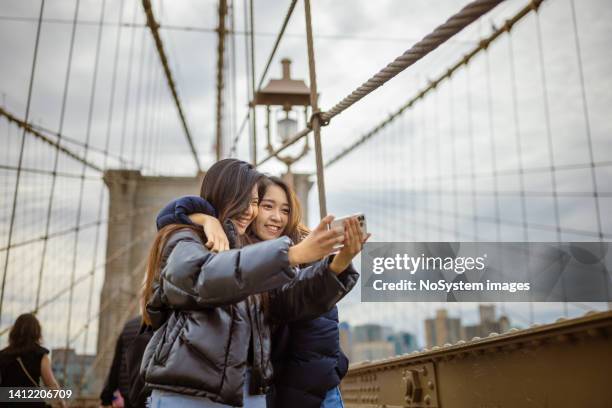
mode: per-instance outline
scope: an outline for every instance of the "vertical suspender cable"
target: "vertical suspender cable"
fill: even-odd
[[[313,37],[311,15],[310,0],[304,0],[305,10],[306,30],[308,54],[310,83],[310,98],[312,113],[312,127],[314,135],[315,151],[317,174],[317,182],[319,203],[320,215],[321,218],[325,217],[327,213],[324,178],[324,166],[322,156],[320,111],[318,105],[316,73]]]
[[[572,16],[572,22],[574,34],[578,68],[580,82],[583,111],[585,121],[586,135],[589,154],[594,203],[595,205],[598,233],[600,241],[604,239],[602,226],[600,205],[598,195],[598,186],[595,166],[595,162],[592,141],[588,104],[586,95],[586,91],[582,61],[582,53],[580,44],[574,0],[570,0]],[[612,310],[612,302],[608,302],[608,309]]]
[[[243,22],[245,35],[244,38],[245,64],[245,72],[247,80],[246,83],[246,94],[249,102],[253,100],[253,95],[251,95],[251,82],[250,78],[251,72],[250,67],[251,61],[249,39],[250,28],[249,27],[249,17],[248,0],[243,0]],[[253,138],[252,134],[253,130],[252,123],[253,110],[249,103],[248,112],[238,132],[240,133],[248,121],[250,138],[251,158],[253,158]],[[237,143],[237,137],[234,142]]]
[[[535,18],[539,59],[541,71],[542,97],[543,101],[548,150],[551,178],[553,203],[556,231],[556,240],[560,243],[562,239],[558,196],[555,164],[552,133],[548,92],[546,70],[544,55],[539,11],[536,9]],[[568,304],[566,300],[567,289],[566,291],[565,275],[561,274],[561,284],[563,295],[563,312],[565,317],[568,317]]]
[[[480,241],[478,224],[479,220],[478,211],[478,202],[476,193],[475,162],[476,159],[474,142],[473,121],[472,96],[471,93],[471,84],[470,65],[466,64],[465,68],[466,76],[467,118],[467,125],[468,140],[470,148],[470,173],[471,187],[472,209],[472,216],[474,240]]]
[[[121,25],[124,13],[124,0],[121,0],[119,7],[119,24],[117,27],[117,39],[115,45],[115,51],[110,89],[109,112],[107,123],[107,129],[105,139],[105,147],[104,164],[103,168],[107,168],[108,161],[110,136],[113,116],[114,101],[117,69],[122,29]],[[101,227],[101,222],[103,207],[104,183],[101,183],[99,194],[96,231],[94,243],[94,251],[92,259],[91,276],[88,291],[87,316],[87,321],[91,321],[91,312],[93,300],[93,294],[95,279],[96,266],[98,255]],[[83,352],[86,353],[89,331],[89,324],[83,338]],[[80,371],[82,379],[84,368],[84,360],[82,358]],[[80,394],[84,383],[80,381],[78,387],[78,394]],[[101,17],[104,18],[104,12]]]
[[[26,130],[24,127],[20,148],[16,177],[8,235],[7,250],[5,257],[1,287],[0,292],[0,325],[2,320],[2,313],[6,280],[8,273],[8,267],[14,227],[16,208],[21,176],[26,135]],[[41,0],[40,10],[39,13],[32,65],[28,89],[28,94],[26,106],[25,121],[28,122],[30,113],[31,100],[39,46],[42,20],[44,9],[44,0]]]
[[[123,156],[125,140],[126,131],[127,127],[127,117],[129,106],[130,93],[131,89],[132,67],[133,62],[134,48],[135,31],[136,30],[132,29],[130,41],[129,54],[129,59],[127,69],[127,77],[123,108],[123,114],[121,135],[120,146],[120,156]],[[136,21],[136,13],[138,5],[135,1],[134,6],[132,20],[132,25],[135,25]],[[135,158],[132,157],[132,163]]]
[[[236,45],[235,22],[235,0],[231,0],[230,31],[231,35],[230,39],[231,43],[230,64],[231,89],[232,108],[230,122],[231,126],[230,135],[236,134],[236,129],[237,91],[236,84],[237,80],[236,59]],[[230,154],[231,157],[236,145],[232,143]]]
[[[254,17],[254,0],[249,0],[250,12],[249,10],[250,20],[250,41],[251,69],[251,88],[252,102],[251,119],[252,133],[253,159],[252,164],[257,166],[257,133],[256,112],[254,103],[255,93],[255,51],[254,40],[255,36]]]
[[[151,67],[150,60],[145,64],[145,56],[146,47],[145,46],[145,35],[146,31],[144,28],[141,34],[139,63],[138,72],[138,77],[136,85],[137,89],[136,91],[135,108],[131,137],[132,139],[131,154],[134,167],[138,167],[137,160],[137,139],[140,132],[140,120],[143,102],[142,100],[143,92],[143,82],[146,78],[143,74],[143,66]]]
[[[512,35],[508,31],[508,48],[510,64],[509,63],[511,86],[512,106],[517,155],[521,205],[521,213],[523,232],[523,240],[525,243],[529,242],[529,225],[527,219],[526,201],[524,177],[524,170],[520,126],[518,107],[517,82],[516,78],[514,52],[513,48]],[[533,302],[529,301],[529,314],[530,324],[533,324],[535,318]]]
[[[218,36],[217,59],[217,76],[216,80],[217,84],[216,95],[216,140],[215,144],[216,160],[218,161],[222,159],[223,149],[223,136],[222,138],[223,128],[222,124],[223,116],[223,92],[225,84],[224,83],[224,67],[226,26],[225,24],[227,12],[227,0],[220,0],[218,8]]]
[[[83,206],[84,184],[85,180],[86,166],[82,164],[77,213],[75,223],[75,233],[72,251],[73,255],[70,279],[70,285],[67,320],[65,349],[68,350],[70,343],[70,333],[72,320],[73,306],[74,285],[76,272],[78,248],[80,231],[79,224],[80,226]],[[89,108],[87,120],[87,126],[84,146],[85,146],[84,156],[86,160],[89,152],[89,147],[95,102],[97,81],[98,77],[99,61],[104,19],[105,6],[106,0],[102,0],[102,4],[101,9],[95,55],[92,84],[90,93]],[[67,379],[67,373],[68,353],[65,351],[63,362],[63,378]]]
[[[578,68],[581,90],[581,94],[585,123],[587,143],[589,152],[589,158],[591,166],[591,175],[594,201],[596,212],[596,217],[599,239],[603,240],[602,224],[600,207],[598,197],[598,190],[593,149],[588,103],[587,101],[583,67],[582,62],[582,53],[578,31],[574,0],[570,0],[572,15],[572,22],[574,34]]]
[[[73,20],[68,59],[68,63],[65,78],[60,118],[60,122],[57,135],[58,137],[58,146],[60,145],[63,131],[68,92],[69,87],[75,36],[77,23],[77,19],[80,5],[80,0],[77,0]],[[47,209],[45,231],[43,237],[43,242],[42,257],[39,272],[39,281],[42,282],[42,278],[48,244],[48,237],[50,226],[52,207],[55,194],[56,176],[52,177],[51,189]],[[57,172],[59,157],[59,149],[57,149],[55,155],[54,160],[53,173]],[[40,283],[37,290],[36,305],[36,309],[38,308],[41,287]]]

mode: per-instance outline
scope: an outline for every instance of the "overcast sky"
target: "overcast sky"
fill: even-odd
[[[495,217],[494,191],[506,193],[498,202],[503,219],[519,222],[521,217],[519,168],[555,166],[577,166],[555,174],[556,189],[567,194],[557,202],[564,240],[589,240],[598,230],[591,171],[595,171],[598,192],[610,192],[612,176],[608,162],[612,148],[610,109],[612,105],[612,57],[608,51],[612,32],[612,9],[606,0],[575,1],[580,59],[577,54],[570,0],[545,0],[538,21],[532,13],[483,53],[369,142],[325,172],[329,211],[338,215],[361,211],[366,212],[374,241],[429,240],[557,240],[554,230],[530,229],[528,233],[507,223],[498,229],[495,223],[473,220],[473,216]],[[102,150],[109,134],[111,154],[132,159],[148,173],[194,175],[194,163],[162,75],[148,28],[116,28],[119,21],[141,25],[145,19],[139,0],[106,0],[99,65],[93,105],[91,95],[102,1],[81,1],[63,122],[61,114],[75,1],[46,1],[29,121],[85,143],[91,107],[90,145]],[[318,88],[322,110],[328,109],[468,2],[459,0],[377,1],[320,0],[312,2]],[[197,151],[205,168],[214,162],[216,35],[212,32],[163,29],[172,26],[212,29],[218,24],[215,0],[163,1],[153,0],[155,14]],[[527,2],[511,0],[504,3],[419,62],[333,120],[322,132],[324,159],[329,159],[377,124],[443,72]],[[11,0],[0,2],[0,95],[5,109],[24,118],[40,2]],[[344,301],[340,317],[353,323],[375,320],[422,334],[422,320],[439,305],[388,305],[360,304],[357,289]],[[41,235],[51,184],[48,176],[23,174],[13,243]],[[11,317],[31,308],[34,282],[40,266],[40,248],[12,251],[4,310]],[[225,139],[231,140],[247,109],[247,86],[244,34],[228,40],[228,61],[232,60],[233,43],[236,63],[227,73]],[[290,1],[255,1],[255,76],[258,81]],[[292,77],[308,80],[303,4],[299,1],[267,79],[280,77],[280,58],[292,58]],[[51,280],[43,289],[43,299],[66,285],[71,267],[73,235],[51,241],[45,270]],[[50,231],[72,227],[78,202],[79,179],[58,179]],[[105,212],[106,197],[97,172],[87,169],[82,222],[96,221],[100,202]],[[27,135],[24,166],[52,170],[55,151]],[[1,246],[6,246],[16,172],[2,169]],[[528,199],[526,217],[534,224],[555,225],[551,194]],[[52,346],[63,344],[67,300],[65,296],[41,316],[58,324],[46,330]],[[0,119],[3,142],[2,165],[16,166],[21,132]],[[77,276],[92,268],[94,229],[81,234],[77,261]],[[549,172],[528,174],[523,181],[523,190],[549,194],[554,180]],[[600,199],[599,219],[604,233],[612,237],[612,198],[604,194]],[[537,304],[536,319],[547,322],[565,313],[560,305]],[[75,295],[79,306],[73,329],[83,326],[88,294],[85,283]],[[505,309],[519,324],[529,323],[529,306],[506,304]],[[82,164],[60,155],[59,170],[80,175]],[[452,178],[453,174],[490,173],[493,166],[510,173],[498,177]],[[315,173],[313,152],[294,166],[295,171]],[[259,158],[264,157],[264,110],[258,110]],[[120,40],[113,107],[109,111],[117,35]],[[238,145],[238,157],[249,160],[248,131],[243,132]],[[309,199],[311,223],[318,218],[317,194],[314,188]],[[235,12],[236,30],[244,31],[243,3],[238,1]],[[475,304],[452,309],[469,320],[475,319]],[[285,169],[273,160],[262,169],[275,174]],[[88,158],[102,166],[103,155],[90,151]],[[96,274],[94,307],[103,277]],[[589,139],[596,167],[590,170]],[[569,305],[570,314],[583,313],[583,308]],[[82,155],[82,147],[67,142],[70,148]],[[106,165],[116,167],[119,163],[111,157]],[[584,76],[584,89],[580,79],[580,61]],[[543,55],[538,45],[539,23]],[[588,109],[585,116],[583,89]],[[470,193],[479,190],[477,200]]]

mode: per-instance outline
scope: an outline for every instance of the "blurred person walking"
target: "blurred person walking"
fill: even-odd
[[[42,340],[42,327],[34,314],[28,313],[19,316],[12,327],[9,334],[9,345],[0,352],[0,386],[13,388],[20,387],[40,387],[40,378],[49,389],[60,389],[59,385],[54,376],[48,349],[41,346]],[[31,408],[43,408],[48,405],[44,402],[16,402],[14,403],[2,403],[2,407]],[[66,407],[65,401],[60,400],[61,406]]]

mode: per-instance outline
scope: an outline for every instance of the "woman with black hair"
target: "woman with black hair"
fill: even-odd
[[[46,386],[51,389],[59,389],[59,385],[54,377],[49,356],[49,350],[41,346],[42,338],[42,331],[40,323],[34,314],[29,313],[18,316],[11,329],[9,335],[9,345],[4,349],[0,351],[0,387],[39,387],[41,377]],[[43,402],[17,402],[13,404],[3,403],[2,407],[15,407],[19,408],[36,407],[43,408],[47,405]],[[66,404],[61,400],[62,408]]]
[[[268,393],[268,408],[280,408],[290,406],[296,408],[342,408],[343,404],[338,385],[348,370],[348,360],[339,346],[338,311],[336,306],[308,319],[302,315],[300,320],[286,313],[282,304],[268,309],[266,315],[273,328],[271,357],[274,369],[273,386]],[[293,189],[279,177],[268,176],[260,181],[258,189],[259,203],[258,215],[248,229],[246,238],[252,243],[276,239],[284,235],[289,237],[294,242],[299,242],[309,234],[309,230],[302,222],[301,205]],[[214,222],[214,208],[205,200],[199,197],[188,196],[172,201],[157,217],[158,228],[173,223],[184,223],[192,225],[202,225],[209,229]],[[360,252],[363,242],[359,239],[351,240],[347,233],[344,248],[329,261],[329,269],[342,273],[345,280],[357,280],[358,274],[350,265],[353,258]],[[210,231],[212,247],[222,251],[229,246],[223,232]],[[360,237],[360,229],[356,218],[346,221],[346,232],[353,228],[353,236]]]
[[[344,241],[345,235],[326,228],[334,217],[328,216],[304,239],[296,245],[287,237],[245,246],[244,234],[258,212],[258,182],[264,177],[249,164],[231,158],[214,164],[204,177],[200,196],[216,209],[217,218],[229,240],[231,250],[215,253],[208,228],[183,225],[173,224],[161,228],[150,251],[141,299],[144,322],[153,326],[155,332],[143,356],[142,368],[147,385],[152,389],[152,407],[228,407],[232,406],[265,407],[265,394],[272,377],[272,364],[270,360],[270,329],[264,310],[277,310],[281,304],[284,316],[316,316],[331,308],[354,284],[355,280],[331,269],[328,262],[315,263],[334,251],[334,246]],[[299,271],[297,266],[314,262],[313,266]]]

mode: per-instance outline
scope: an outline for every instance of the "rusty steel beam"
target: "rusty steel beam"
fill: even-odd
[[[197,166],[198,172],[202,172],[202,167],[188,126],[177,91],[176,87],[169,65],[162,41],[158,30],[160,26],[155,19],[150,0],[142,0],[143,7],[147,20],[147,25],[151,31],[166,78],[170,90],[174,100],[185,135]]]
[[[535,326],[522,330],[513,329],[503,334],[492,333],[487,337],[464,341],[383,360],[352,365],[341,385],[342,394],[347,408],[372,408],[376,407],[397,408],[443,408],[494,407],[498,408],[537,407],[573,408],[578,407],[612,407],[609,373],[612,366],[612,311],[590,312],[582,317],[571,319],[560,319],[555,323]]]
[[[225,35],[226,37],[225,19],[227,14],[227,0],[219,0],[218,19],[219,19],[218,34],[217,61],[217,81],[216,110],[216,141],[215,148],[217,161],[222,159],[222,130],[223,108],[223,103],[224,75],[224,73]]]

